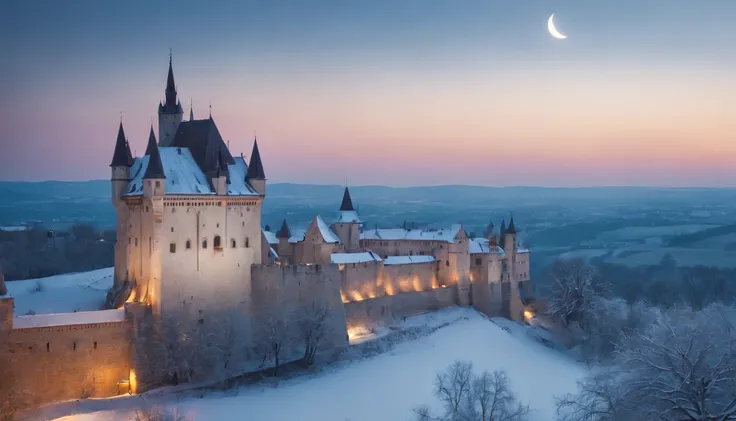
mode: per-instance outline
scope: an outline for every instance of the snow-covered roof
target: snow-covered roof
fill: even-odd
[[[288,242],[291,243],[296,243],[304,241],[306,233],[306,230],[297,228],[298,229],[291,229],[292,236],[289,238]]]
[[[435,261],[435,258],[432,256],[424,256],[420,255],[418,256],[389,256],[384,259],[384,265],[396,265],[407,264],[426,263]]]
[[[462,228],[461,224],[455,224],[448,228],[434,230],[432,229],[381,229],[367,230],[361,233],[361,239],[366,240],[407,240],[430,241],[438,241],[454,243],[456,237]]]
[[[474,238],[469,241],[469,254],[494,253],[499,253],[505,256],[505,252],[500,246],[490,247],[489,244],[489,240],[485,238]]]
[[[269,231],[263,230],[262,231],[269,245],[270,244],[278,244],[279,242],[278,238],[277,238],[275,233]]]
[[[319,215],[318,215],[315,217],[318,229],[322,237],[324,242],[329,243],[340,243],[339,237],[335,234],[332,231],[327,224]]]
[[[24,225],[17,225],[13,226],[0,226],[0,231],[11,232],[21,231],[25,231],[29,228],[28,227]]]
[[[159,147],[162,164],[164,169],[166,194],[209,195],[216,195],[206,176],[197,164],[188,148],[170,147]],[[242,157],[236,157],[233,165],[228,165],[229,176],[228,195],[241,196],[255,196],[259,195],[245,182],[245,175],[247,171],[247,165]],[[128,184],[125,195],[132,196],[143,194],[143,179],[148,162],[150,156],[146,155],[135,159],[131,169],[131,179]]]
[[[527,248],[518,248],[517,251],[517,253],[528,253],[531,251]]]
[[[89,324],[117,322],[124,322],[125,314],[125,309],[114,309],[110,310],[88,311],[83,312],[48,314],[41,314],[21,316],[14,317],[13,324],[13,328],[17,329],[28,328],[34,328],[55,326]]]
[[[331,253],[331,263],[338,264],[359,263],[376,261],[378,262],[383,260],[376,254],[372,252],[361,252],[357,253]]]
[[[269,247],[270,252],[273,257],[277,259],[278,259],[279,256],[278,255],[273,247]]]
[[[361,222],[358,215],[357,211],[351,210],[347,210],[345,211],[339,211],[338,216],[336,223],[350,223],[354,222],[357,223]]]

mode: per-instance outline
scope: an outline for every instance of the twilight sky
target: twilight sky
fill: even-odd
[[[210,101],[215,122],[234,153],[249,153],[256,130],[268,181],[342,184],[347,176],[349,184],[424,185],[450,184],[572,186],[596,185],[736,186],[736,0],[320,0],[211,2],[199,1],[9,1],[0,16],[0,180],[79,180],[107,178],[120,114],[133,149],[142,155],[150,125],[164,92],[169,49],[173,49],[174,72],[186,117],[192,97],[196,117],[207,118]],[[546,20],[552,12],[568,40],[555,40],[547,33]]]

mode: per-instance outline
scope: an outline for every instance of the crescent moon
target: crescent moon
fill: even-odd
[[[549,17],[548,22],[548,30],[549,32],[554,38],[559,39],[566,39],[567,37],[568,36],[564,34],[557,30],[555,26],[554,19],[554,13]]]

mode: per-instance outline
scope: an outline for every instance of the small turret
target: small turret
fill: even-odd
[[[252,152],[246,175],[246,180],[257,193],[263,196],[266,196],[266,178],[262,163],[258,146],[257,139],[254,139],[254,143]]]
[[[291,237],[291,233],[286,220],[284,219],[280,228],[277,232],[276,234],[276,238],[281,239],[287,239],[287,240]]]
[[[360,246],[359,242],[360,228],[360,220],[357,212],[354,208],[348,187],[346,185],[344,192],[337,220],[333,228],[346,252],[355,252],[359,250]]]
[[[291,233],[287,223],[285,219],[284,219],[280,228],[277,232],[276,236],[279,242],[277,248],[277,252],[280,261],[288,263],[291,257],[292,253],[292,249],[289,240],[291,237]]]
[[[151,126],[146,152],[148,159],[146,170],[144,174],[144,195],[148,197],[153,196],[163,196],[165,192],[165,175],[159,149],[156,140],[153,130],[153,127]]]
[[[112,160],[110,165],[111,169],[112,195],[112,200],[114,204],[119,200],[121,195],[124,193],[130,178],[130,168],[133,162],[132,155],[126,138],[121,120],[119,127]]]

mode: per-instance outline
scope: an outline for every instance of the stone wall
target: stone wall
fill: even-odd
[[[327,314],[323,321],[324,333],[319,345],[321,349],[332,349],[347,345],[347,328],[345,322],[345,313],[340,294],[341,273],[336,265],[275,265],[256,265],[252,267],[252,300],[251,323],[255,343],[268,343],[268,334],[282,334],[273,330],[283,321],[289,332],[285,332],[288,339],[285,343],[287,349],[283,349],[285,360],[292,360],[301,356],[304,352],[303,329],[314,325],[315,310],[325,308]]]
[[[398,293],[425,291],[439,288],[440,284],[438,277],[438,270],[439,262],[435,261],[431,262],[394,265],[384,265],[383,270],[383,281],[388,291],[390,289]]]
[[[450,286],[424,291],[402,293],[359,301],[348,302],[344,304],[347,324],[349,326],[384,324],[394,319],[456,305],[458,300],[457,286]]]
[[[127,392],[127,385],[119,386],[119,382],[129,380],[129,346],[130,324],[126,321],[14,329],[0,332],[0,364],[4,365],[2,375],[11,378],[12,382],[0,382],[0,385],[11,387],[19,398],[17,402],[31,406],[57,401],[94,397],[107,397]],[[8,391],[0,390],[0,394],[7,395]]]

